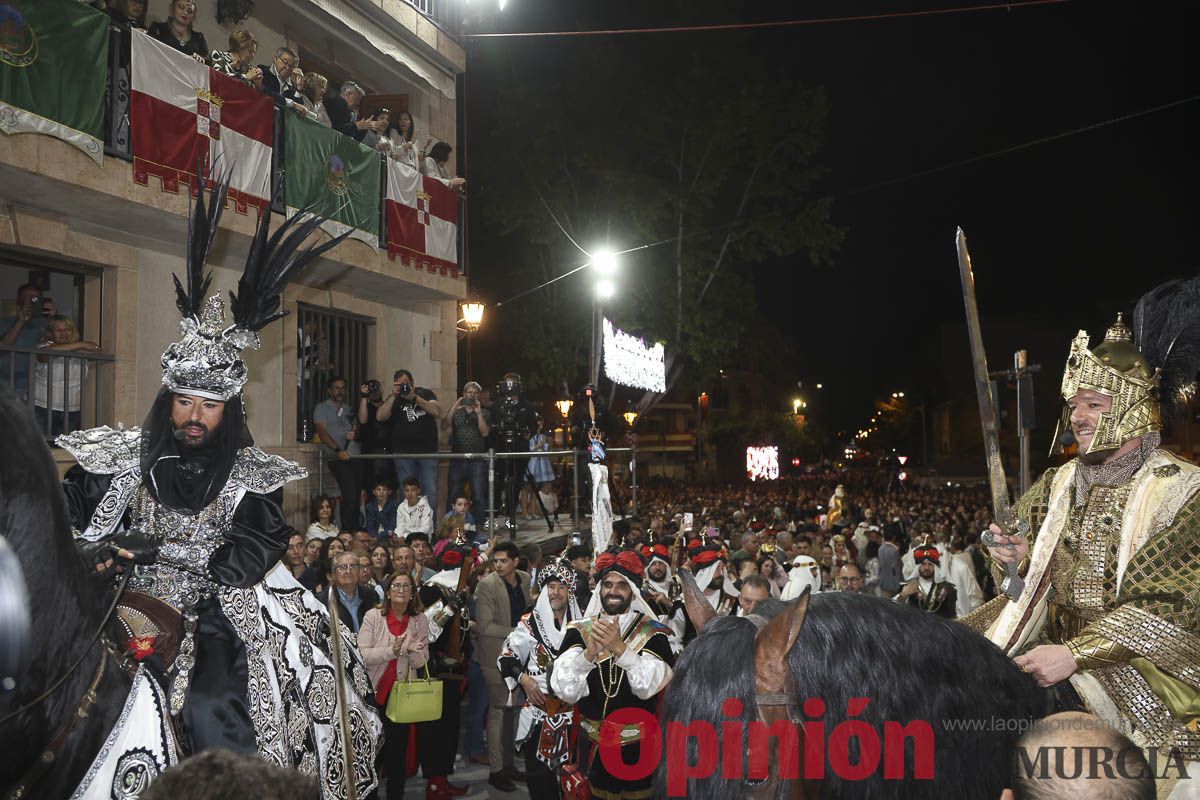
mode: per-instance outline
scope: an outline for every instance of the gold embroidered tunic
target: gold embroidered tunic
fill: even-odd
[[[1117,485],[1094,484],[1086,489],[1086,498],[1076,498],[1071,474],[1078,462],[1047,471],[1016,504],[1013,513],[1041,537],[1057,538],[1045,567],[1045,615],[1024,614],[1018,626],[1041,626],[1023,639],[1022,651],[1042,643],[1067,645],[1080,668],[1070,681],[1090,710],[1116,725],[1141,747],[1177,748],[1186,760],[1200,760],[1200,491],[1200,469],[1156,448],[1131,477]],[[980,632],[993,633],[1010,600],[1002,595],[961,620]],[[1047,518],[1063,520],[1058,531],[1046,529]],[[1031,543],[1031,557],[1038,559],[1037,537]],[[1037,595],[1037,586],[1027,585],[1025,592]]]

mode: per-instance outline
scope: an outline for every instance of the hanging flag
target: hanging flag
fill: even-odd
[[[59,138],[81,149],[98,164],[102,164],[105,82],[109,48],[108,17],[76,0],[4,0],[0,5],[0,130],[6,134],[39,133]]]
[[[130,105],[134,181],[147,186],[150,174],[160,177],[164,191],[177,192],[180,182],[190,186],[198,164],[206,176],[211,168],[229,179],[229,196],[239,211],[245,213],[249,205],[263,210],[270,202],[270,173],[273,143],[274,107],[271,99],[244,83],[217,72],[138,31],[132,31],[132,92]]]
[[[387,252],[391,258],[398,254],[413,261],[415,266],[455,277],[459,275],[457,252],[457,222],[458,194],[443,180],[424,176],[411,167],[393,159],[388,159],[388,191],[386,203]]]
[[[336,236],[350,230],[350,238],[357,238],[375,247],[379,245],[381,181],[380,154],[351,138],[309,119],[288,114],[284,121],[285,182],[284,197],[289,215],[303,209],[328,218],[321,228]]]

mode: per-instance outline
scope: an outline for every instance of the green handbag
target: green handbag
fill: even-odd
[[[430,721],[438,719],[442,716],[442,681],[427,676],[423,679],[411,680],[411,663],[404,680],[397,679],[390,690],[386,707],[386,715],[389,720],[398,724]]]

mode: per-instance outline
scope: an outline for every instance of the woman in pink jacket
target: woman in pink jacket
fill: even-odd
[[[429,624],[421,610],[414,580],[411,575],[401,572],[393,576],[385,586],[385,605],[366,612],[358,636],[358,645],[376,693],[376,700],[382,712],[386,707],[389,693],[396,680],[404,680],[411,668],[413,673],[428,663]],[[383,714],[384,742],[380,761],[387,769],[387,789],[389,797],[402,797],[406,780],[409,724],[395,724]]]

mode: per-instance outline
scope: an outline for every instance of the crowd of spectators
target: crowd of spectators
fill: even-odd
[[[745,616],[770,597],[787,599],[794,584],[820,591],[866,592],[952,618],[967,609],[952,602],[947,610],[910,600],[912,586],[919,600],[930,594],[927,586],[972,584],[964,593],[975,603],[995,593],[978,548],[978,534],[991,521],[985,489],[955,485],[890,487],[886,477],[869,474],[825,473],[764,483],[726,486],[654,480],[642,489],[640,516],[627,514],[615,524],[615,540],[647,558],[651,544],[666,543],[677,568],[692,569],[686,549],[673,547],[703,534],[723,544],[728,588],[736,597],[731,613]],[[510,708],[517,702],[504,683],[496,660],[505,640],[537,599],[537,573],[549,559],[565,558],[577,574],[575,601],[586,609],[595,590],[594,555],[588,545],[575,544],[556,554],[495,539],[472,538],[469,499],[458,495],[448,512],[435,526],[416,477],[407,478],[404,498],[394,498],[383,482],[377,483],[370,499],[372,526],[335,532],[330,499],[318,496],[313,503],[314,521],[306,536],[295,535],[283,559],[296,578],[326,603],[332,591],[342,622],[355,632],[381,709],[394,682],[428,664],[431,631],[418,592],[436,578],[439,553],[452,541],[477,541],[479,581],[467,593],[473,649],[467,674],[463,742],[444,741],[445,730],[422,722],[413,727],[386,722],[381,763],[390,797],[413,775],[407,757],[410,736],[438,737],[438,746],[452,748],[462,760],[489,765],[489,785],[506,792],[527,776],[516,769]],[[406,506],[421,509],[421,530],[406,532],[402,523],[388,530],[385,518]],[[678,596],[664,597],[647,583],[644,596],[672,608],[664,622],[682,605]],[[451,797],[454,784],[431,781],[430,796]],[[957,559],[968,569],[962,576],[948,566]],[[830,509],[836,492],[838,513],[831,524]],[[660,574],[648,568],[647,581]]]
[[[500,449],[490,395],[477,382],[468,381],[456,401],[445,409],[434,391],[419,385],[410,370],[395,370],[390,391],[385,394],[381,382],[372,379],[358,386],[357,403],[347,399],[347,380],[335,374],[326,380],[327,398],[311,410],[320,457],[338,490],[334,496],[319,498],[324,505],[313,507],[311,523],[327,526],[308,533],[326,538],[340,530],[365,529],[378,538],[415,533],[434,534],[441,520],[455,513],[463,517],[470,537],[479,537],[476,515],[483,521],[491,508],[486,459],[449,459],[445,496],[439,497],[438,459],[422,457],[438,453],[441,434],[448,433],[450,452],[461,455],[486,453],[490,449]],[[558,516],[555,467],[548,457],[535,455],[518,465],[522,478],[515,487],[506,485],[498,469],[496,489],[520,495],[510,504],[528,519],[536,518],[538,510],[545,507],[547,518]],[[547,451],[552,443],[540,420],[531,414],[527,441],[521,438],[520,447],[534,454]],[[340,527],[334,526],[333,515],[337,515]],[[388,458],[357,458],[362,455]]]

